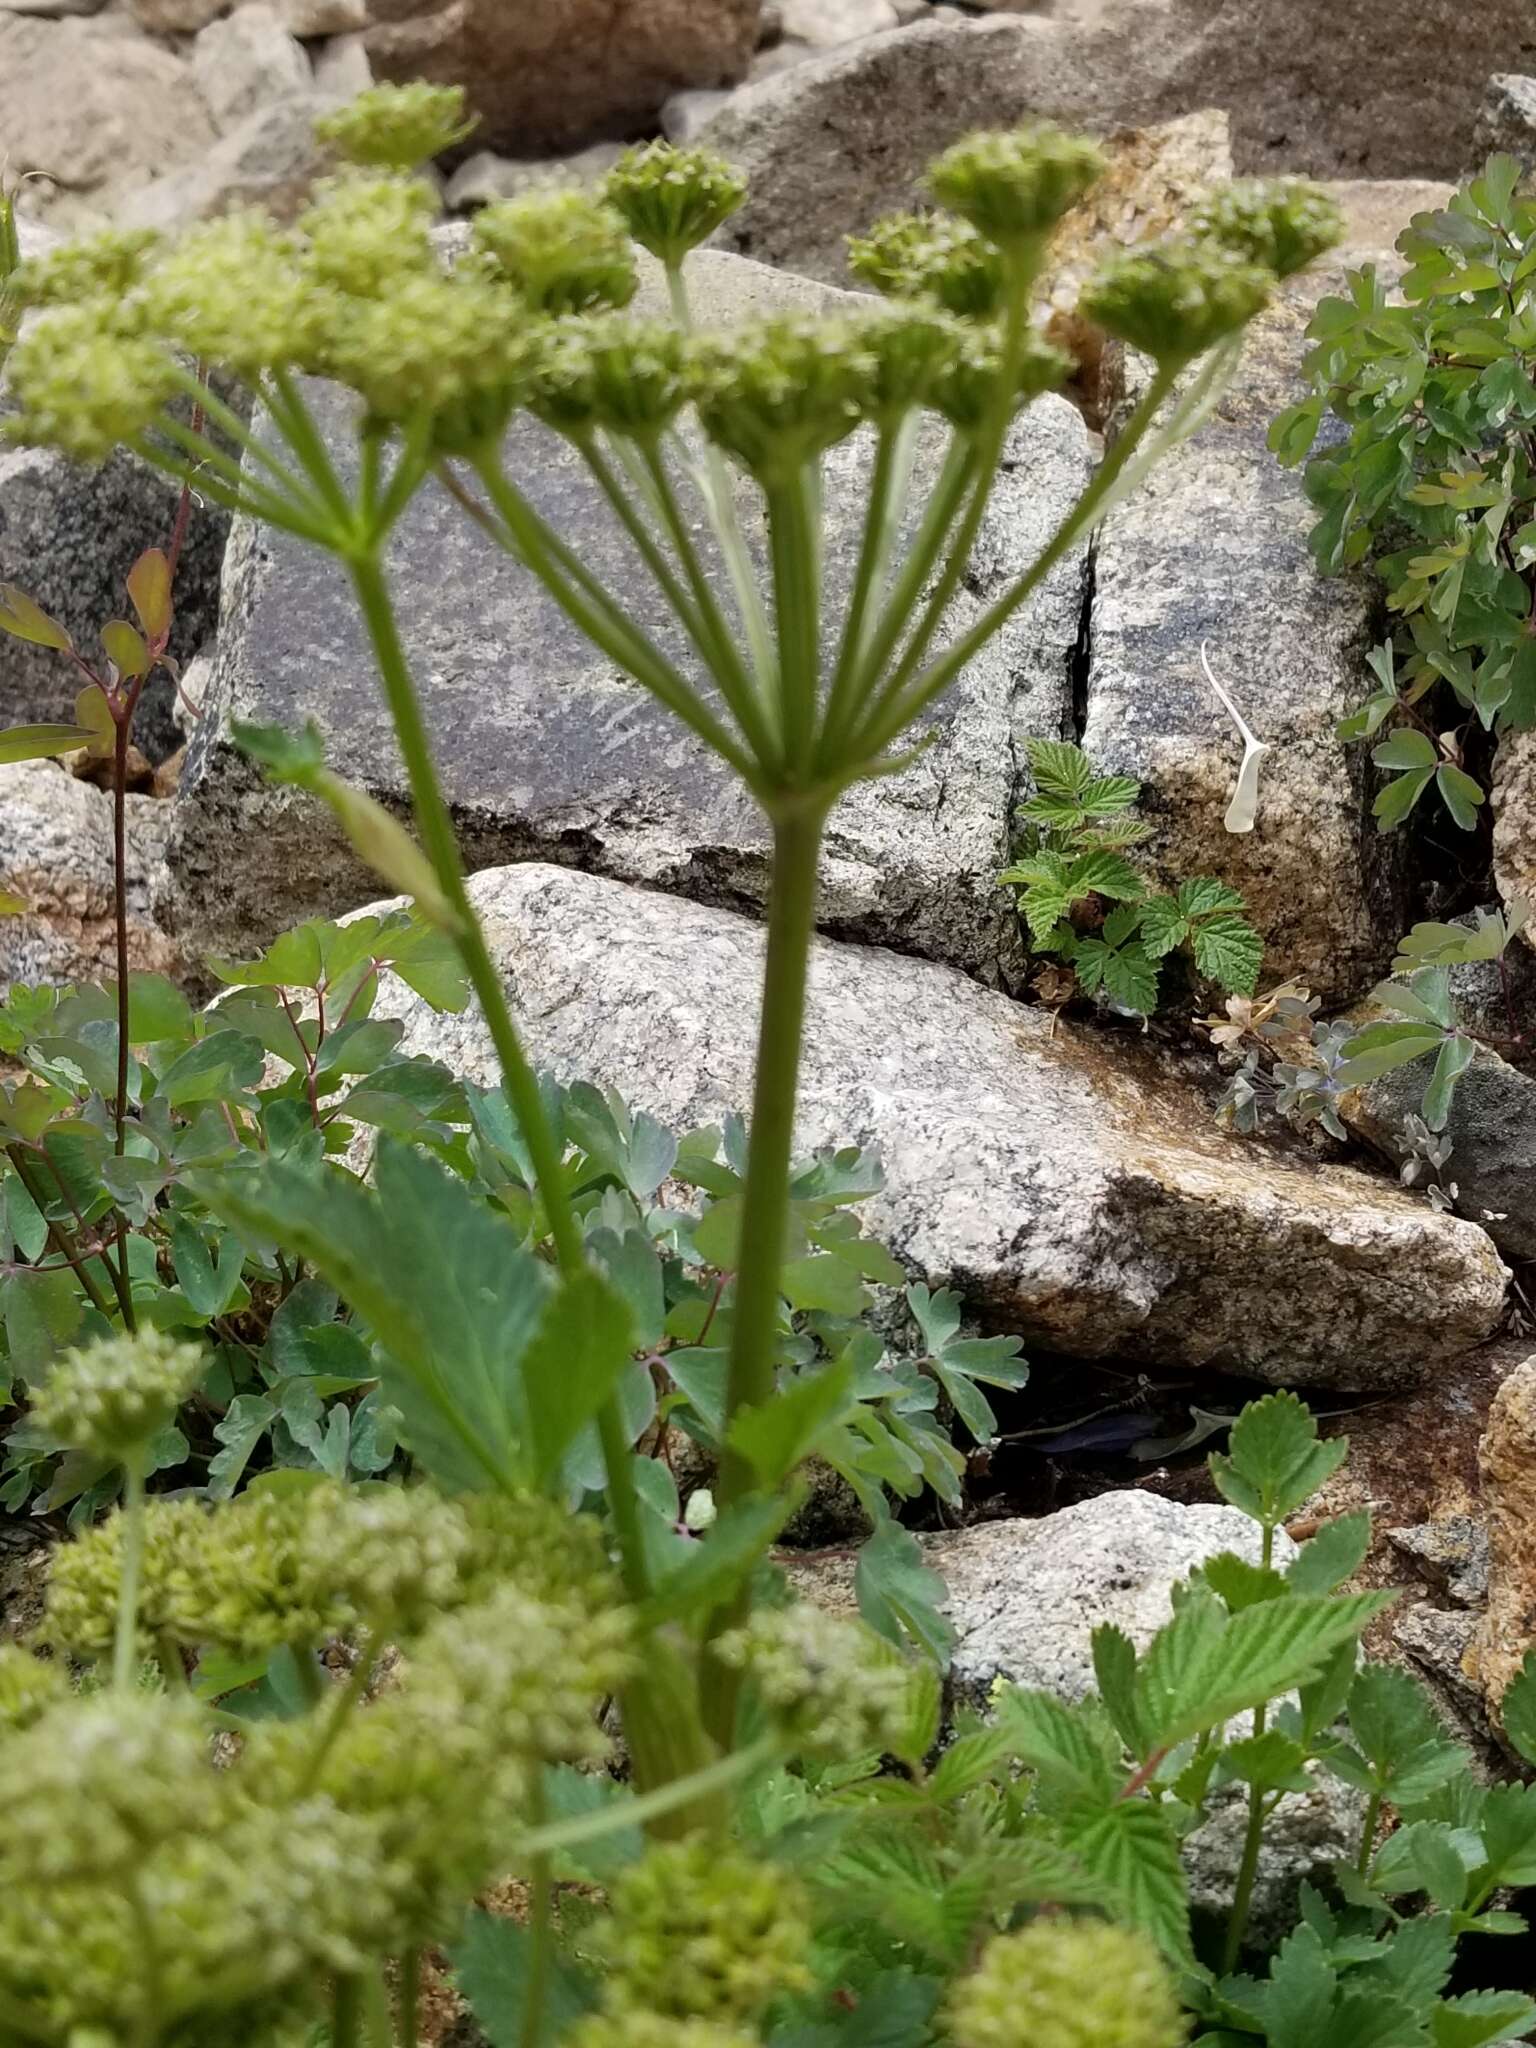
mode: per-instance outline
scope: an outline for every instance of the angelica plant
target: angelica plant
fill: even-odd
[[[626,157],[597,197],[554,191],[485,209],[458,264],[441,263],[402,174],[457,134],[462,108],[418,87],[404,100],[382,89],[327,125],[352,162],[288,232],[242,213],[195,227],[122,284],[41,313],[9,364],[21,434],[93,460],[121,443],[230,508],[331,552],[351,577],[410,780],[419,852],[324,767],[317,742],[248,735],[273,770],[330,802],[357,845],[453,941],[484,1012],[553,1252],[552,1265],[521,1248],[503,1219],[444,1194],[445,1176],[386,1145],[370,1192],[322,1161],[248,1159],[194,1183],[228,1221],[311,1262],[387,1339],[399,1363],[403,1440],[444,1485],[571,1495],[579,1440],[595,1428],[621,1581],[647,1637],[619,1698],[636,1783],[663,1832],[720,1826],[723,1790],[749,1754],[752,1577],[792,1504],[794,1473],[861,1369],[857,1352],[775,1400],[792,1137],[821,844],[835,804],[856,783],[900,769],[903,738],[1112,503],[1208,411],[1277,275],[1332,238],[1326,207],[1309,195],[1260,189],[1233,222],[1119,258],[1085,294],[1084,313],[1152,359],[1146,392],[1085,491],[1035,560],[963,634],[947,631],[1016,415],[1069,367],[1031,326],[1030,307],[1053,229],[1100,172],[1097,148],[1048,126],[957,142],[933,167],[930,185],[975,288],[934,296],[944,256],[917,250],[891,304],[836,318],[777,317],[722,334],[695,331],[685,277],[688,254],[741,200],[740,180],[701,153],[656,143]],[[714,1525],[682,1554],[653,1540],[631,1370],[637,1308],[618,1265],[590,1257],[547,1109],[475,915],[390,588],[385,552],[407,505],[435,481],[606,655],[737,776],[764,813],[773,847],[759,1048],[744,1185],[717,1234],[730,1285],[728,1362],[713,1392],[723,1450]],[[633,547],[682,646],[604,586],[508,467],[509,425],[525,409],[566,440]],[[825,454],[860,432],[871,447],[862,536],[847,604],[833,607],[823,573],[820,487]],[[613,321],[636,287],[635,239],[659,258],[668,284],[671,327]],[[305,388],[316,377],[355,394],[355,434],[344,452],[326,445]],[[944,423],[946,449],[927,501],[906,521],[916,428],[926,413]],[[199,428],[175,407],[202,391],[192,357],[248,388],[255,424],[217,388]],[[403,1261],[428,1260],[443,1281],[428,1307],[393,1284]],[[544,1954],[551,1893],[548,1867],[534,1871],[536,1948]],[[892,1606],[923,1580],[914,1545]],[[767,534],[762,560],[748,540],[755,514]]]

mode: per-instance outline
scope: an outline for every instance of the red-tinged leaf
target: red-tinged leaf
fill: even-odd
[[[0,630],[29,643],[68,652],[73,646],[67,631],[15,585],[0,584]]]
[[[152,664],[152,656],[144,638],[131,623],[121,620],[113,620],[103,627],[101,637],[105,652],[123,677],[136,678],[147,674]]]
[[[78,726],[59,724],[38,724],[0,729],[0,763],[9,763],[58,755],[72,751],[90,742],[93,736],[91,732]]]
[[[76,723],[86,735],[82,743],[94,757],[113,753],[115,741],[115,722],[105,693],[98,684],[90,684],[77,695],[75,709]]]
[[[127,591],[146,638],[152,642],[163,639],[169,632],[173,617],[171,568],[167,557],[160,549],[150,549],[140,556],[127,578]]]

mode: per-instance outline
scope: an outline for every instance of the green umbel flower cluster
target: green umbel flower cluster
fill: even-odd
[[[442,87],[419,82],[403,86],[387,85],[370,88],[348,104],[321,117],[316,123],[316,135],[340,157],[358,165],[411,172],[465,140],[477,123],[466,115],[466,99],[463,87]]]
[[[293,1492],[253,1491],[214,1511],[187,1499],[153,1499],[145,1504],[138,1615],[144,1647],[162,1643],[256,1660],[282,1645],[312,1647],[367,1627],[407,1635],[508,1577],[551,1605],[606,1606],[614,1597],[607,1567],[584,1525],[568,1532],[559,1513],[540,1501],[469,1503],[445,1500],[428,1489],[346,1488],[320,1484]],[[118,1515],[83,1531],[56,1553],[48,1585],[45,1632],[52,1643],[76,1656],[104,1658],[112,1646],[122,1567],[124,1520]]]
[[[960,433],[975,434],[985,426],[996,406],[999,380],[1003,373],[1003,357],[994,331],[979,330],[968,333],[955,359],[933,390],[932,403]],[[1066,381],[1073,367],[1070,357],[1033,330],[1026,335],[1017,357],[1011,404],[1019,408],[1046,391],[1057,389]]]
[[[696,395],[701,418],[708,434],[760,480],[794,473],[804,461],[845,439],[862,422],[876,366],[859,321],[822,319],[790,313],[747,324],[733,334],[705,337],[698,350]]]
[[[611,1895],[612,1915],[601,1927],[597,1945],[610,1970],[604,1985],[604,2008],[615,2019],[662,2016],[674,2022],[703,2021],[722,2028],[746,2027],[777,1997],[809,1988],[811,1977],[805,1961],[812,1932],[804,1893],[790,1872],[756,1859],[718,1838],[700,1836],[654,1847],[618,1880]]]
[[[122,443],[136,441],[176,392],[177,378],[162,346],[138,332],[114,300],[98,298],[54,309],[31,323],[9,353],[7,380],[21,412],[11,428],[15,439],[56,448],[78,462],[100,463]]]
[[[1181,235],[1113,257],[1082,294],[1080,310],[1109,333],[1154,359],[1162,367],[1174,370],[1237,331],[1267,304],[1276,279],[1273,273],[1216,244]]]
[[[805,1602],[785,1608],[760,1610],[743,1626],[722,1636],[716,1647],[723,1662],[750,1675],[765,1709],[800,1754],[833,1760],[902,1750],[912,1709],[911,1674],[897,1653],[865,1625],[835,1618]]]
[[[1039,1919],[1020,1932],[995,1937],[986,1947],[974,1971],[959,1981],[950,1997],[946,2032],[956,2048],[1182,2048],[1189,2031],[1171,1979],[1152,1943],[1138,1932],[1095,1920]]]
[[[121,295],[138,283],[147,259],[161,238],[152,230],[108,229],[75,243],[69,243],[18,265],[12,287],[22,305],[39,306],[67,304],[100,294]]]
[[[1039,249],[1057,223],[1100,176],[1106,161],[1095,143],[1046,124],[1000,134],[977,134],[955,144],[934,162],[927,183],[935,199],[1004,250],[1028,256]]]
[[[759,2035],[746,2029],[700,2019],[680,2020],[667,2014],[626,2011],[622,2013],[599,2013],[582,2020],[565,2037],[567,2048],[760,2048]]]
[[[473,230],[475,243],[531,310],[556,316],[622,307],[633,297],[637,284],[633,248],[618,212],[598,199],[574,187],[552,187],[486,206],[476,215]]]
[[[202,1351],[149,1328],[135,1336],[118,1336],[64,1355],[55,1365],[47,1381],[34,1392],[32,1412],[34,1423],[69,1447],[112,1462],[129,1460],[174,1419],[177,1411],[196,1386],[208,1364]]]
[[[1190,233],[1226,248],[1245,261],[1257,264],[1282,280],[1296,273],[1340,241],[1345,223],[1337,202],[1322,188],[1303,179],[1256,180],[1241,180],[1218,190],[1197,209],[1190,222]]]
[[[252,1724],[235,1754],[217,1754],[207,1712],[187,1694],[70,1694],[62,1668],[16,1651],[0,1654],[0,1791],[8,1816],[0,1837],[0,2013],[25,2008],[43,2039],[63,2041],[93,2027],[113,2042],[258,2041],[307,2014],[306,1998],[332,1973],[376,1968],[378,1958],[453,1936],[468,1900],[501,1871],[528,1812],[532,1774],[551,1764],[595,1764],[607,1753],[596,1711],[633,1671],[632,1616],[617,1602],[599,1537],[544,1501],[502,1501],[464,1509],[421,1492],[379,1489],[349,1496],[324,1487],[269,1498],[269,1506],[311,1503],[303,1556],[286,1551],[294,1610],[282,1619],[270,1578],[246,1635],[298,1643],[320,1613],[445,1610],[413,1635],[403,1675],[367,1707],[340,1685],[297,1720]],[[207,1509],[172,1502],[146,1558],[146,1578],[166,1577],[166,1551],[184,1578],[194,1548],[209,1562],[227,1545],[222,1524],[244,1522],[246,1537],[226,1549],[253,1565],[249,1502]]]
[[[1008,277],[1002,250],[965,220],[942,215],[908,214],[889,216],[875,223],[866,237],[848,237],[849,267],[860,280],[888,296],[904,298],[930,297],[956,317],[984,321],[995,317],[1003,303]]]
[[[636,321],[622,316],[594,315],[551,324],[536,355],[528,393],[529,409],[558,431],[578,439],[600,429],[648,442],[667,428],[689,399],[691,386],[687,347],[678,329],[665,323]]]
[[[669,267],[675,267],[742,205],[746,195],[746,181],[712,152],[659,140],[629,150],[609,173],[603,188],[608,203],[621,217],[634,241]]]

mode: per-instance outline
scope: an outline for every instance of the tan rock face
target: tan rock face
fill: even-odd
[[[1494,869],[1500,893],[1506,903],[1518,896],[1536,905],[1536,731],[1506,735],[1499,745],[1492,790],[1494,822]],[[1526,925],[1523,935],[1528,944],[1536,945],[1536,918]]]
[[[1467,1659],[1494,1711],[1536,1638],[1536,1354],[1532,1354],[1504,1381],[1492,1406],[1480,1453],[1481,1473],[1490,1538],[1489,1608]]]
[[[483,123],[478,141],[526,155],[572,147],[601,136],[626,134],[652,117],[674,90],[729,85],[744,76],[757,38],[759,0],[447,0],[388,0],[372,9],[377,25],[368,32],[369,53],[378,76],[388,79],[426,78],[465,85]]]

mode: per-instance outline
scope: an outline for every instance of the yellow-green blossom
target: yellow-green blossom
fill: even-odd
[[[598,428],[639,438],[651,438],[669,426],[689,396],[685,343],[677,328],[662,322],[639,322],[617,315],[591,315],[549,324],[538,348],[527,401],[531,410],[559,431],[576,437]]]
[[[859,279],[884,294],[899,298],[930,297],[956,317],[977,320],[991,319],[1002,306],[1007,269],[1000,248],[964,220],[949,215],[922,215],[907,213],[878,220],[865,237],[848,237],[849,266]]]
[[[1079,310],[1104,329],[1155,359],[1164,368],[1178,368],[1240,328],[1266,304],[1274,284],[1274,274],[1211,242],[1180,236],[1114,256],[1088,285],[1079,302]]]
[[[50,309],[32,322],[10,350],[6,377],[18,414],[6,426],[9,437],[28,444],[54,447],[76,461],[101,463],[124,442],[132,442],[147,430],[177,387],[175,368],[161,347],[138,331],[132,318],[114,300],[98,299]]]
[[[161,238],[152,230],[108,229],[22,262],[16,270],[11,287],[22,304],[36,306],[67,304],[100,296],[121,297],[138,282],[147,260]]]
[[[464,88],[416,82],[404,85],[381,85],[366,90],[345,106],[324,115],[314,123],[317,137],[346,161],[375,168],[412,171],[461,142],[473,131],[476,121],[467,116]]]
[[[619,214],[599,199],[575,187],[552,186],[484,207],[476,216],[472,230],[476,242],[531,310],[556,315],[622,307],[633,297],[637,282],[633,248]]]
[[[255,211],[243,211],[192,228],[167,249],[145,277],[143,295],[147,321],[156,333],[189,355],[244,376],[303,362],[315,308],[292,238]]]
[[[911,1716],[912,1676],[897,1652],[862,1623],[839,1619],[803,1602],[781,1609],[760,1609],[744,1625],[723,1635],[715,1647],[722,1662],[749,1675],[769,1716],[801,1754],[834,1760],[901,1749]]]
[[[429,233],[440,207],[432,187],[418,180],[354,174],[323,182],[296,226],[305,243],[305,270],[310,280],[357,297],[378,298],[395,288],[403,277],[432,271],[437,264]]]
[[[947,2033],[955,2048],[1182,2048],[1189,2030],[1172,1982],[1154,1945],[1140,1932],[1096,1920],[1039,1918],[1020,1932],[1002,1935],[989,1942],[974,1970],[954,1985],[947,2009]]]
[[[1345,223],[1339,205],[1325,189],[1301,178],[1243,180],[1220,188],[1194,212],[1189,229],[1197,237],[1213,241],[1245,261],[1259,265],[1284,280],[1340,241]]]
[[[951,146],[932,164],[927,183],[935,198],[1005,250],[1028,256],[1039,248],[1054,226],[1101,174],[1105,159],[1096,144],[1047,123],[1007,132],[975,134]]]
[[[696,351],[697,405],[707,433],[762,481],[791,476],[803,462],[849,435],[865,416],[872,398],[876,368],[874,356],[856,321],[791,313],[749,323],[734,332],[704,338]]]
[[[656,140],[629,150],[609,173],[603,189],[607,201],[623,219],[633,239],[668,266],[675,266],[741,206],[746,194],[746,181],[713,151]]]
[[[171,1422],[206,1370],[206,1356],[198,1347],[178,1342],[156,1330],[147,1329],[134,1336],[120,1335],[62,1355],[33,1397],[33,1419],[37,1426],[71,1447],[107,1460],[124,1460],[138,1451]]]

